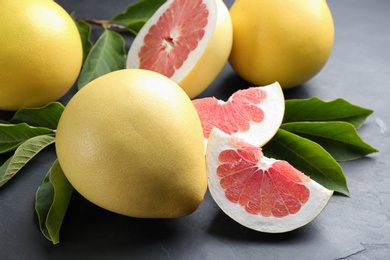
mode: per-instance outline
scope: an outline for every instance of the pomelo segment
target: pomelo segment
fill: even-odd
[[[150,70],[160,73],[170,78],[181,86],[190,98],[194,98],[207,88],[220,72],[227,62],[232,46],[232,25],[229,12],[222,0],[167,0],[145,24],[135,38],[130,48],[127,59],[127,68],[138,68]]]
[[[213,127],[216,127],[228,134],[242,139],[253,145],[261,147],[273,137],[279,128],[283,119],[285,107],[284,95],[281,86],[276,82],[270,85],[259,87],[252,87],[247,89],[239,90],[230,97],[227,102],[211,97],[196,99],[192,101],[197,111],[201,121],[205,140],[205,147],[207,144],[207,140]]]
[[[329,202],[333,192],[325,188],[292,166],[288,162],[265,157],[260,148],[247,143],[241,139],[229,135],[215,127],[211,131],[207,147],[206,158],[209,190],[213,198],[218,205],[226,214],[239,223],[247,227],[258,231],[270,233],[279,233],[291,231],[307,224],[317,217]]]

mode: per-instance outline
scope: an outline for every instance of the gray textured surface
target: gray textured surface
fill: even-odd
[[[180,219],[156,220],[134,219],[107,212],[91,204],[78,195],[74,196],[62,228],[61,244],[54,246],[41,235],[33,207],[35,192],[54,159],[54,149],[48,149],[36,158],[10,182],[0,189],[0,259],[211,259],[387,259],[390,255],[390,185],[389,158],[390,134],[388,128],[390,124],[389,100],[390,94],[390,0],[328,0],[333,15],[336,31],[334,51],[327,65],[315,78],[298,88],[286,91],[286,98],[304,98],[315,96],[328,100],[342,97],[356,104],[373,109],[374,113],[359,131],[364,140],[381,151],[377,154],[355,161],[342,164],[353,197],[347,198],[336,194],[324,211],[315,221],[300,229],[286,234],[266,234],[254,232],[239,225],[222,213],[208,194],[199,209],[191,215]],[[76,11],[76,17],[106,19],[123,10],[132,1],[74,0],[58,0],[67,11]],[[214,95],[220,98],[225,98],[238,88],[250,85],[238,78],[227,64],[223,72],[203,96]],[[127,36],[128,48],[132,37]],[[232,0],[228,0],[227,5],[231,6]],[[67,100],[72,92],[63,100]]]

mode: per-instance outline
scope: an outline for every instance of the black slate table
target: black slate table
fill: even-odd
[[[308,98],[314,96],[329,100],[341,97],[352,103],[375,110],[359,131],[363,139],[377,148],[380,152],[359,160],[341,164],[347,178],[352,197],[335,195],[321,215],[308,225],[295,231],[283,234],[266,234],[253,231],[239,225],[224,214],[217,206],[208,193],[199,209],[191,215],[177,219],[135,219],[108,212],[93,205],[76,193],[72,199],[62,228],[60,245],[53,245],[40,234],[34,209],[34,199],[36,190],[55,158],[54,147],[47,149],[34,159],[10,182],[0,189],[0,259],[213,259],[369,259],[389,259],[390,253],[390,133],[388,127],[390,123],[389,101],[390,97],[390,0],[327,0],[335,21],[335,41],[333,53],[325,68],[313,79],[297,88],[285,91],[286,98]],[[133,0],[106,1],[102,0],[57,0],[69,12],[75,11],[77,17],[92,19],[109,19],[126,8]],[[251,85],[238,77],[227,64],[219,77],[201,96],[215,96],[224,100],[236,90]],[[62,100],[65,104],[75,92],[74,87]],[[99,28],[95,27],[92,37],[95,41],[100,33]],[[132,35],[125,35],[128,49],[132,40]],[[229,7],[233,0],[225,0]],[[1,162],[6,159],[2,155]]]

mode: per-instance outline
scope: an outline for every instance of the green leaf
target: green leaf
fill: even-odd
[[[265,156],[287,161],[296,168],[301,171],[326,188],[339,192],[345,195],[350,196],[345,176],[341,167],[328,152],[316,143],[307,139],[298,136],[285,130],[279,129],[276,134],[263,148]]]
[[[295,123],[286,123],[281,125],[281,129],[288,131],[311,140],[319,144],[326,150],[338,161],[347,161],[357,159],[367,155],[379,151],[374,148],[362,140],[358,134],[355,127],[351,124],[346,122],[297,122]]]
[[[166,2],[166,0],[139,0],[139,1],[129,6],[124,12],[117,15],[109,21],[124,24],[129,31],[135,34],[137,34],[142,27],[145,23],[156,11],[160,6]]]
[[[49,145],[55,142],[55,137],[47,135],[40,135],[42,136],[37,136],[27,140],[17,148],[13,156],[10,157],[0,168],[0,188],[15,175],[24,166],[37,154],[43,149]]]
[[[343,121],[351,123],[358,129],[369,115],[373,113],[372,110],[354,105],[345,100],[340,98],[332,101],[324,101],[316,97],[314,97],[307,99],[303,99],[285,100],[285,113],[283,123],[305,121]]]
[[[15,150],[18,147],[23,143],[29,139],[36,136],[45,135],[49,135],[54,134],[53,130],[48,128],[40,127],[32,127],[25,123],[18,124],[0,124],[0,154]]]
[[[57,160],[53,164],[36,193],[35,208],[38,218],[40,229],[44,236],[55,244],[59,244],[60,230],[74,189],[65,176]]]
[[[90,39],[91,31],[91,25],[84,21],[75,21],[77,27],[81,38],[83,50],[83,60],[82,64],[84,64],[87,57],[91,50],[93,45]]]
[[[124,27],[126,28],[126,29],[135,35],[137,35],[140,30],[141,30],[145,23],[145,20],[135,20]]]
[[[43,107],[35,108],[22,108],[18,110],[10,120],[11,123],[15,124],[22,123],[26,123],[31,126],[42,127],[53,129],[56,129],[60,118],[65,106],[58,102],[52,102]]]
[[[93,80],[107,73],[125,68],[126,57],[125,48],[125,40],[119,33],[106,29],[99,38],[95,45],[92,48],[89,54],[81,71],[78,82],[78,88],[80,89]]]

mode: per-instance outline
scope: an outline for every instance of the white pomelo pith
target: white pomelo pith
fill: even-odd
[[[127,59],[127,68],[138,68],[156,71],[170,78],[181,86],[190,98],[194,98],[206,89],[217,76],[227,62],[232,46],[232,25],[229,12],[222,0],[167,0],[145,24],[135,38],[130,48]]]
[[[206,158],[209,190],[213,198],[218,205],[226,214],[239,223],[254,230],[270,233],[279,233],[291,231],[307,224],[317,217],[329,202],[333,192],[325,188],[284,161],[267,158],[263,156],[261,149],[229,135],[214,127],[211,132],[207,146]]]
[[[205,140],[205,147],[210,133],[213,127],[216,127],[228,134],[240,138],[253,145],[261,147],[273,137],[279,128],[283,119],[285,107],[285,102],[283,92],[281,86],[276,82],[270,85],[259,87],[254,87],[236,91],[226,102],[213,97],[209,97],[198,99],[192,101],[197,111],[201,121]]]

